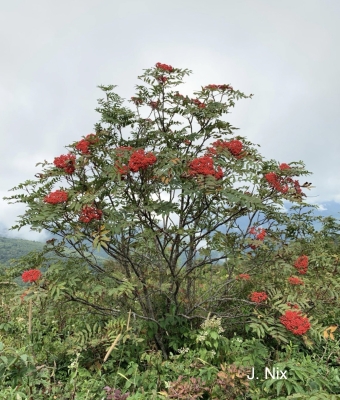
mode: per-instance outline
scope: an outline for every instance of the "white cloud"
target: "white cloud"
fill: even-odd
[[[325,211],[328,209],[321,204],[318,204],[318,208],[319,206],[318,210],[321,211]]]
[[[254,98],[238,101],[226,118],[235,126],[241,128],[237,133],[262,146],[259,150],[266,158],[274,158],[281,162],[304,161],[308,170],[315,172],[311,177],[301,178],[312,182],[316,188],[306,194],[323,204],[332,201],[340,203],[339,157],[340,91],[338,76],[340,58],[336,49],[340,47],[339,0],[329,0],[326,8],[322,2],[300,1],[271,2],[258,0],[203,2],[174,0],[170,5],[153,0],[117,2],[59,1],[57,6],[48,1],[36,0],[34,4],[14,1],[5,3],[0,18],[0,42],[2,50],[2,75],[0,105],[3,112],[0,124],[0,168],[1,172],[0,191],[8,195],[6,190],[34,176],[39,170],[34,164],[45,159],[52,162],[54,157],[66,152],[64,146],[93,131],[93,126],[101,116],[93,110],[98,106],[96,100],[105,95],[95,87],[102,84],[118,84],[116,91],[127,100],[134,95],[138,75],[158,61],[193,70],[193,75],[184,78],[185,84],[177,89],[190,96],[203,85],[214,83],[228,83],[247,94],[254,93]],[[18,209],[13,206],[9,207],[0,199],[0,221],[13,226]]]

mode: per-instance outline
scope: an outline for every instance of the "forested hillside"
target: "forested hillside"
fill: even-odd
[[[0,237],[0,264],[6,264],[9,260],[13,259],[17,259],[35,250],[42,250],[44,245],[44,244],[40,242],[18,239],[13,239],[4,237]]]
[[[44,246],[43,242],[32,241],[28,240],[8,238],[4,237],[0,237],[0,264],[8,265],[9,261],[14,259],[18,259],[26,255],[31,252],[36,251],[42,251]],[[100,265],[107,257],[104,251],[99,251],[97,257]]]

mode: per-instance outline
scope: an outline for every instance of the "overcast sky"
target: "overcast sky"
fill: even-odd
[[[1,137],[0,226],[5,229],[14,224],[16,219],[25,209],[19,205],[9,205],[1,198],[10,195],[9,189],[32,177],[41,170],[35,164],[44,160],[53,161],[54,157],[67,153],[65,146],[92,132],[94,124],[99,121],[100,115],[93,110],[97,107],[97,99],[103,96],[97,85],[116,84],[118,93],[127,100],[135,94],[135,85],[142,83],[136,78],[147,68],[151,68],[158,62],[192,70],[193,74],[186,78],[182,93],[191,93],[204,85],[226,83],[247,94],[254,93],[253,99],[240,100],[229,116],[229,121],[240,129],[239,134],[260,145],[259,151],[268,159],[274,158],[281,162],[304,161],[307,169],[314,174],[305,178],[317,188],[307,192],[310,201],[340,211],[340,56],[339,0],[180,0],[165,1],[147,0],[87,0],[57,1],[35,0],[30,1],[2,0],[0,10],[1,79],[0,99],[1,103],[0,133]],[[33,240],[42,239],[39,235],[23,229],[10,235]]]

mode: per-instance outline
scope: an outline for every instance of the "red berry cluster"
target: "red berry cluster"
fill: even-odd
[[[80,222],[88,223],[92,221],[93,219],[100,220],[102,216],[102,211],[94,207],[86,206],[82,208],[81,215],[79,219]]]
[[[212,90],[212,91],[215,90],[232,90],[234,89],[230,86],[225,84],[222,85],[210,84],[203,88],[205,89]]]
[[[76,148],[76,149],[80,151],[84,154],[90,154],[89,147],[94,144],[97,143],[99,139],[97,138],[95,134],[88,134],[85,139],[83,139],[77,143]]]
[[[280,164],[279,168],[281,169],[279,170],[284,170],[291,169],[291,168],[288,164],[284,163],[283,163],[281,164]]]
[[[49,195],[45,196],[44,200],[43,201],[50,204],[56,204],[66,202],[68,199],[68,193],[62,190],[56,190],[55,192],[51,192]]]
[[[238,274],[240,275],[236,276],[236,279],[247,280],[251,279],[250,278],[250,275],[248,274]]]
[[[131,97],[131,99],[134,103],[136,105],[141,105],[143,102],[143,100],[139,98],[133,97]]]
[[[134,149],[130,146],[120,146],[115,149],[116,156],[121,159],[123,158],[123,160],[116,161],[115,163],[115,167],[118,172],[121,176],[121,180],[124,180],[125,178],[124,176],[128,174],[129,170],[129,166],[125,164],[127,163],[131,153]]]
[[[90,154],[89,148],[90,144],[87,140],[83,139],[77,143],[76,148],[76,149],[80,151],[84,154]]]
[[[266,230],[263,228],[258,228],[252,227],[249,229],[249,233],[252,234],[256,235],[256,239],[259,240],[264,240],[264,239],[266,235]]]
[[[260,303],[266,300],[267,300],[268,296],[265,292],[252,292],[250,295],[250,300],[253,302]]]
[[[115,164],[116,169],[120,175],[127,175],[129,171],[129,167],[127,165],[123,164],[123,165],[116,161]],[[124,180],[124,177],[122,177],[122,180]]]
[[[301,192],[300,183],[296,180],[291,179],[293,178],[287,177],[285,178],[277,176],[277,174],[273,172],[272,172],[265,174],[265,178],[269,184],[273,187],[278,191],[283,193],[287,193],[289,189],[288,184],[289,183],[293,183],[296,193],[300,194]]]
[[[287,310],[284,315],[280,317],[280,322],[285,326],[287,330],[291,331],[293,334],[298,335],[302,335],[306,333],[310,328],[311,326],[309,321],[307,317],[302,316],[300,311]]]
[[[191,161],[189,167],[190,167],[189,172],[189,174],[193,176],[198,174],[214,176],[217,180],[222,179],[223,175],[223,171],[222,171],[221,167],[218,167],[217,171],[214,170],[213,160],[211,157],[207,156],[203,156],[195,159]]]
[[[144,148],[139,150],[136,150],[131,156],[129,161],[128,166],[132,172],[137,172],[141,169],[145,169],[149,166],[154,164],[157,160],[156,156],[154,154],[150,153],[145,154]]]
[[[164,76],[161,76],[157,77],[158,81],[162,83],[165,83],[168,79],[168,78]]]
[[[185,96],[181,94],[177,91],[174,95],[176,97],[178,97],[182,99],[185,99]]]
[[[68,174],[72,174],[75,170],[75,159],[76,159],[75,155],[69,154],[67,155],[62,155],[54,159],[54,165],[58,168],[62,168]]]
[[[290,284],[295,285],[303,285],[304,283],[300,278],[293,276],[291,277],[289,277],[288,280]]]
[[[26,291],[22,293],[20,297],[21,303],[23,303],[24,299],[28,293],[28,291]]]
[[[157,63],[156,64],[156,68],[160,69],[164,71],[172,72],[173,71],[173,67],[171,65],[163,64],[159,62]]]
[[[241,141],[237,140],[233,140],[229,142],[220,140],[218,140],[212,144],[213,147],[208,148],[208,153],[213,154],[211,155],[216,155],[218,150],[220,151],[224,149],[228,149],[232,155],[237,156],[239,156],[242,151],[243,145]]]
[[[182,106],[186,106],[190,103],[191,103],[198,99],[192,99],[191,99],[187,96],[185,96],[181,94],[178,92],[177,92],[172,95],[175,97],[173,97],[176,102],[176,100],[180,101]],[[200,102],[199,99],[199,103],[196,101],[197,104],[196,105],[202,104],[204,105],[200,107],[202,108],[205,108],[205,104]]]
[[[267,181],[267,182],[273,186],[278,190],[280,190],[280,186],[278,182],[279,179],[276,173],[272,172],[265,174],[265,178]]]
[[[260,232],[256,235],[256,239],[259,240],[264,240],[265,235],[266,237],[266,233],[265,229],[261,228],[260,227]]]
[[[258,228],[252,227],[249,229],[249,233],[255,235],[255,239],[263,241],[266,235],[266,230],[263,228]],[[252,244],[250,246],[254,251],[257,247],[257,246]]]
[[[151,101],[149,104],[150,106],[153,110],[157,108],[158,108],[159,104],[159,102],[157,101]]]
[[[308,256],[304,255],[302,255],[295,261],[294,266],[298,271],[301,274],[306,274],[306,273],[308,269]]]
[[[192,99],[192,103],[193,103],[198,106],[198,107],[202,109],[205,108],[206,108],[206,104],[202,103],[199,99]]]
[[[92,134],[88,134],[86,137],[86,140],[90,142],[90,144],[93,144],[98,143],[99,139],[96,135],[97,134],[90,133]]]
[[[233,140],[229,142],[228,148],[231,153],[235,156],[239,156],[242,150],[243,145],[242,144],[239,140]]]
[[[37,269],[32,269],[27,271],[26,271],[22,273],[22,278],[23,282],[32,282],[30,283],[37,281],[42,275],[42,273]]]

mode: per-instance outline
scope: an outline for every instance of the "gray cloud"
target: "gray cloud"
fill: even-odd
[[[209,83],[229,83],[246,94],[255,93],[254,99],[238,102],[229,119],[233,125],[240,128],[240,134],[261,145],[261,150],[265,157],[287,162],[303,160],[313,175],[307,179],[317,187],[309,192],[311,201],[340,203],[339,152],[340,148],[339,129],[340,86],[338,76],[340,62],[338,53],[340,33],[338,22],[340,4],[337,0],[319,1],[309,0],[274,2],[256,0],[174,1],[167,3],[150,0],[142,1],[79,1],[51,3],[40,0],[29,2],[11,0],[3,5],[0,17],[0,45],[2,50],[0,107],[2,111],[0,126],[1,147],[0,152],[1,175],[0,190],[2,195],[8,195],[8,189],[32,177],[39,170],[34,164],[45,159],[50,160],[66,151],[64,146],[93,131],[93,126],[100,118],[94,110],[102,93],[95,86],[102,84],[118,84],[117,92],[129,99],[134,93],[138,75],[158,61],[193,70],[193,75],[185,79],[184,93],[189,93]],[[12,225],[22,208],[8,205],[1,199],[0,221],[7,226]],[[34,239],[28,230],[23,236]]]

